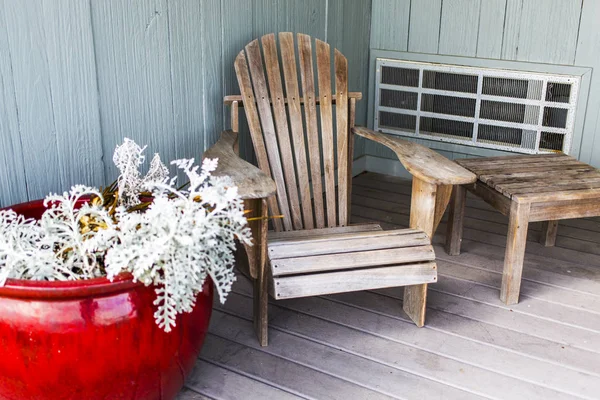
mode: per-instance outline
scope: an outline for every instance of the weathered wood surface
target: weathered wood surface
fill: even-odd
[[[350,253],[355,252],[407,247],[427,245],[430,244],[429,238],[422,232],[410,229],[406,230],[397,230],[377,232],[371,232],[346,235],[343,237],[319,237],[314,240],[292,241],[285,243],[277,242],[273,245],[269,245],[269,258],[273,261],[277,259],[312,256],[329,254]],[[329,266],[319,268],[329,268]]]
[[[364,127],[355,127],[352,131],[356,134],[379,143],[389,148],[395,152],[406,169],[415,177],[428,183],[449,185],[456,184],[465,184],[475,182],[475,175],[471,172],[451,161],[434,151],[416,143],[397,137],[376,132]]]
[[[297,41],[300,69],[300,80],[301,86],[305,99],[304,107],[305,123],[305,128],[310,164],[310,168],[313,198],[313,208],[316,228],[322,228],[326,226],[323,199],[322,177],[321,170],[321,160],[319,148],[319,139],[316,110],[316,97],[314,85],[315,80],[313,70],[313,62],[311,38],[307,35],[301,34],[297,34]]]
[[[555,220],[551,221],[543,221],[542,226],[540,237],[540,243],[545,246],[548,247],[554,246],[556,242],[556,238],[558,231],[558,221]]]
[[[288,257],[284,254],[277,254],[280,258],[271,260],[272,276],[278,276],[319,272],[327,272],[331,271],[357,269],[369,267],[377,267],[387,265],[409,263],[435,260],[435,255],[427,239],[418,233],[396,238],[397,245],[393,248],[369,250],[361,250],[362,246],[358,245],[356,251],[333,253],[331,252],[341,250],[337,246],[342,243],[338,241],[332,242],[331,251],[323,255],[319,249],[304,249],[307,255],[294,256]],[[367,246],[376,247],[376,245],[367,240]],[[332,285],[343,285],[343,282],[332,282]],[[380,242],[385,239],[377,238]],[[314,256],[309,253],[316,253]]]
[[[302,101],[299,94],[299,86],[293,34],[290,32],[283,32],[278,35],[281,49],[282,67],[286,93],[290,100],[289,103],[285,98],[288,108],[288,112],[294,149],[299,186],[300,202],[302,206],[302,216],[305,230],[314,228],[314,222],[309,179],[308,164],[305,146],[304,131],[302,119],[302,111],[301,107]]]
[[[560,399],[597,398],[600,390],[600,344],[598,315],[600,311],[600,256],[596,253],[600,236],[600,219],[562,220],[555,247],[546,248],[537,243],[540,230],[538,224],[531,224],[523,274],[520,305],[504,306],[498,298],[501,281],[508,219],[471,194],[467,198],[463,252],[459,257],[447,256],[441,246],[444,239],[443,228],[435,238],[439,278],[428,290],[427,325],[419,330],[397,304],[402,301],[402,289],[398,288],[279,301],[270,304],[270,347],[260,348],[252,328],[252,285],[240,276],[225,305],[215,304],[209,335],[196,369],[188,381],[188,387],[210,398],[237,399],[241,396],[249,399],[306,397],[341,399],[386,395],[393,398],[419,399],[428,398],[459,399],[497,398]],[[354,179],[352,222],[377,222],[389,230],[408,226],[411,187],[409,181],[368,173]]]
[[[352,234],[358,232],[362,232],[383,231],[380,225],[376,223],[365,223],[363,224],[354,224],[343,227],[339,227],[318,229],[297,231],[278,232],[270,231],[268,234],[269,243],[273,245],[279,242],[311,240],[315,240],[321,237],[344,237],[344,235]]]
[[[276,187],[274,181],[262,171],[242,159],[235,153],[234,148],[238,140],[238,134],[232,131],[223,131],[218,142],[204,153],[204,158],[214,158],[218,159],[218,164],[217,168],[213,173],[214,176],[230,176],[238,188],[238,192],[242,199],[248,199],[265,198],[270,197],[276,193]]]
[[[435,262],[419,262],[412,264],[393,265],[375,268],[363,268],[347,271],[331,272],[307,275],[282,276],[273,278],[272,296],[277,299],[285,299],[336,293],[351,292],[389,287],[398,287],[402,286],[422,288],[422,282],[434,283],[437,279],[437,268]],[[399,255],[400,261],[403,256]]]
[[[467,186],[474,194],[480,194],[483,199],[509,217],[509,221],[502,287],[501,298],[508,306],[518,302],[529,223],[535,221],[549,221],[542,229],[540,241],[546,246],[554,246],[558,219],[596,216],[600,215],[600,171],[567,155],[558,154],[551,155],[513,156],[503,158],[460,160],[456,161],[478,175],[479,180],[475,186]],[[459,254],[462,223],[452,217],[446,244],[449,254]],[[566,165],[578,168],[564,173],[563,169]],[[460,199],[455,199],[456,203],[453,208],[459,208]]]
[[[226,95],[224,97],[223,104],[228,106],[232,104],[234,101],[238,101],[240,107],[243,107],[244,98],[240,95]],[[298,101],[299,104],[305,104],[305,99],[301,96],[292,96],[288,95],[284,100],[285,104],[287,105],[293,102]],[[361,92],[347,92],[347,98],[350,99],[360,100],[364,97]],[[286,35],[290,35],[291,39],[294,35],[290,32],[279,32],[280,44],[283,37],[287,39]],[[337,104],[337,97],[331,97],[332,104]],[[320,99],[317,99],[315,104],[320,105]]]

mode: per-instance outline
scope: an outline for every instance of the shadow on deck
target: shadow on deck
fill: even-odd
[[[260,348],[252,330],[251,286],[241,275],[224,307],[216,302],[209,333],[202,354],[179,400],[216,399],[277,399],[300,398],[331,399],[370,399],[391,398],[414,399],[459,399],[482,398],[511,399],[600,399],[600,218],[569,220],[560,222],[556,248],[546,248],[537,243],[541,223],[531,223],[519,304],[508,307],[498,300],[508,219],[471,195],[467,204],[462,255],[455,257],[448,256],[443,249],[446,226],[442,223],[434,240],[439,269],[439,282],[429,286],[426,327],[416,328],[402,310],[402,288],[279,301],[269,305],[270,328],[269,347]],[[381,222],[384,229],[407,227],[410,201],[410,181],[368,172],[354,179],[352,216],[353,222]]]

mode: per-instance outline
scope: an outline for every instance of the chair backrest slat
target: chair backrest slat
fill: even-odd
[[[296,163],[299,186],[300,198],[302,208],[303,220],[305,229],[314,229],[314,224],[309,177],[307,160],[305,148],[304,131],[300,99],[293,34],[290,32],[279,33],[279,39],[285,86],[288,104],[288,110],[295,155],[296,155]]]
[[[271,111],[269,97],[259,45],[257,40],[254,40],[245,47],[248,60],[248,64],[252,78],[252,86],[254,90],[254,99],[258,107],[258,112],[260,116],[260,123],[257,125],[262,126],[262,132],[267,151],[268,160],[271,168],[271,175],[276,183],[280,214],[283,214],[283,224],[286,230],[292,230],[293,228],[290,216],[288,197],[284,179],[282,169]]]
[[[294,159],[291,145],[287,118],[285,100],[281,79],[281,74],[274,34],[269,34],[262,37],[262,41],[264,57],[274,117],[277,130],[276,130],[283,169],[290,207],[290,212],[294,229],[303,229],[299,198],[294,165]]]
[[[349,151],[353,151],[348,144],[350,135],[348,127],[348,70],[347,59],[336,48],[334,51],[334,62],[336,86],[336,116],[337,138],[338,172],[338,198],[339,210],[338,214],[339,218],[338,224],[345,227],[348,223],[348,213],[349,193],[348,188],[349,182],[349,160],[353,160],[353,155]]]
[[[248,68],[248,64],[245,53],[241,51],[235,61],[235,70],[242,95],[244,98],[244,108],[254,147],[259,168],[273,177],[276,173],[271,173],[270,163],[271,159],[268,157],[260,121],[256,107],[258,98],[254,94],[252,87],[252,82]],[[268,201],[271,212],[276,215],[281,215],[276,197],[270,197]],[[273,223],[276,231],[282,230],[282,221],[274,218]],[[275,179],[278,193],[280,188]],[[286,187],[282,187],[284,194]],[[287,205],[287,194],[285,201]],[[248,45],[245,50],[248,51]],[[268,152],[271,153],[271,148]]]
[[[334,141],[333,130],[332,107],[331,65],[330,48],[328,44],[317,39],[316,44],[317,78],[318,82],[320,105],[321,129],[323,160],[326,198],[327,222],[327,227],[333,227],[337,225],[336,216],[336,211],[335,166]]]
[[[298,49],[300,61],[300,70],[306,123],[306,127],[310,165],[314,204],[314,209],[317,228],[324,228],[325,224],[321,177],[321,165],[319,147],[319,136],[317,120],[314,81],[312,48],[310,36],[303,34],[298,34]]]
[[[349,203],[353,140],[350,131],[354,123],[355,97],[349,98],[347,77],[348,67],[346,58],[336,49],[334,53],[334,79],[332,75],[331,50],[329,44],[315,39],[315,57],[313,57],[312,39],[309,35],[298,34],[296,38],[298,55],[297,61],[293,33],[286,32],[278,34],[281,62],[279,57],[275,35],[270,34],[250,43],[239,54],[234,63],[242,96],[241,100],[245,110],[259,166],[264,171],[272,176],[277,186],[277,198],[268,199],[271,214],[282,214],[283,220],[273,219],[275,231],[345,226],[349,221]],[[337,164],[337,189],[336,184],[336,160]],[[318,89],[318,96],[315,87],[315,78]],[[335,78],[335,90],[331,86]],[[335,103],[335,119],[332,111]],[[312,65],[316,60],[316,71]]]

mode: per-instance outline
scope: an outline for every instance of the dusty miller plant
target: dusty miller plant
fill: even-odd
[[[39,221],[24,218],[11,210],[0,211],[0,287],[8,278],[40,280],[72,280],[106,276],[111,279],[124,272],[130,272],[135,280],[154,286],[157,296],[155,318],[157,324],[168,332],[175,326],[177,314],[191,311],[207,277],[212,279],[223,303],[235,279],[233,271],[235,239],[250,244],[251,234],[244,216],[243,204],[230,178],[211,176],[217,165],[217,160],[205,159],[201,168],[194,164],[194,160],[179,160],[171,162],[189,178],[189,185],[186,190],[175,188],[175,178],[169,180],[167,168],[155,154],[148,173],[142,178],[139,168],[144,162],[143,148],[126,138],[124,143],[115,150],[114,161],[121,173],[116,183],[116,203],[110,210],[105,204],[101,190],[80,185],[61,195],[51,194],[45,200],[46,210]],[[140,196],[152,195],[152,200],[147,207],[135,209],[141,203]]]

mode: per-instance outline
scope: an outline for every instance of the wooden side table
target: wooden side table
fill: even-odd
[[[508,305],[518,303],[526,242],[529,222],[546,221],[541,236],[541,243],[547,246],[553,246],[556,239],[558,220],[596,216],[600,216],[600,170],[564,154],[546,154],[544,155],[523,155],[457,160],[459,164],[476,174],[478,179],[474,184],[455,186],[450,212],[446,242],[446,249],[449,255],[459,255],[462,236],[465,202],[467,190],[481,198],[505,215],[509,216],[509,222],[500,299]]]

